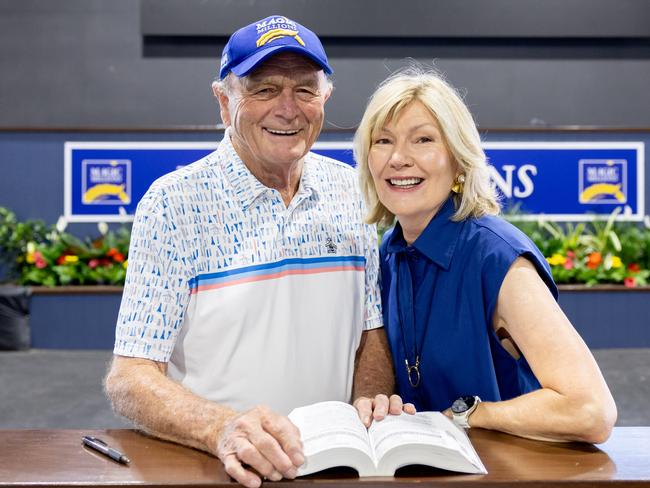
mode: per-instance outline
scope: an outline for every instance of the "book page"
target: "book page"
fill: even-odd
[[[457,426],[449,419],[441,413],[435,412],[440,415],[431,416],[430,420],[435,428],[444,429],[456,440],[461,451],[472,463],[475,466],[483,472],[487,472],[485,467],[479,457],[463,428]]]
[[[458,444],[454,437],[443,428],[434,425],[431,420],[431,415],[435,412],[421,412],[414,415],[405,414],[388,416],[380,422],[373,421],[369,429],[369,434],[375,453],[376,459],[380,460],[386,452],[398,446],[406,444],[421,444],[437,446],[458,451]]]
[[[374,457],[369,442],[368,432],[360,420],[356,409],[348,404],[336,401],[329,401],[295,409],[289,414],[289,419],[300,429],[305,455],[307,457],[322,451],[338,448],[353,448],[363,451],[374,463]]]

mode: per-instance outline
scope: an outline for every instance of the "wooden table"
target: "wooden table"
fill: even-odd
[[[136,486],[174,488],[234,486],[217,459],[205,453],[148,437],[133,430],[82,431],[78,430],[0,430],[0,487],[72,487],[76,488],[93,486],[112,487]],[[395,478],[357,478],[354,472],[341,469],[333,470],[292,481],[268,482],[264,485],[276,488],[303,485],[323,485],[347,487],[370,486],[399,487],[466,487],[484,483],[494,488],[520,483],[532,488],[551,486],[650,486],[650,427],[623,427],[615,429],[611,439],[601,445],[543,443],[479,429],[470,430],[470,437],[489,473],[485,475],[463,475],[422,467],[403,468]],[[101,438],[130,457],[132,463],[126,467],[82,446],[81,435],[93,435]]]

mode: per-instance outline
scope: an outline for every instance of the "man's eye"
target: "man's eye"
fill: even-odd
[[[265,87],[263,88],[259,88],[253,91],[254,94],[259,95],[270,95],[274,93],[275,91],[273,88],[269,87]]]

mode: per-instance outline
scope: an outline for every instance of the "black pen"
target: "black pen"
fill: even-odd
[[[115,461],[124,464],[130,463],[130,459],[123,454],[117,450],[108,446],[105,442],[98,438],[89,436],[82,436],[82,443],[86,446],[109,457]]]

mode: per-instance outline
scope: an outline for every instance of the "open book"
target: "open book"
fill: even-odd
[[[464,431],[439,412],[420,412],[414,415],[402,414],[398,416],[390,415],[380,422],[373,421],[369,429],[362,424],[354,407],[342,402],[333,401],[319,403],[295,409],[289,414],[289,418],[300,430],[304,448],[305,462],[299,469],[298,475],[302,476],[337,466],[344,466],[356,469],[360,476],[393,476],[396,470],[402,466],[421,464],[452,471],[478,474],[487,472]]]

